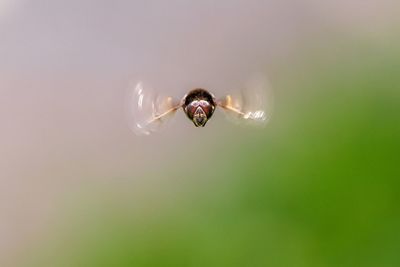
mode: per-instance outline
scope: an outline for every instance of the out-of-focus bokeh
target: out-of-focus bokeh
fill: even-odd
[[[295,1],[93,1],[0,0],[0,266],[304,266],[400,266],[400,166],[400,5],[398,1],[383,0]],[[232,124],[218,111],[203,129],[195,128],[181,111],[163,132],[146,137],[137,137],[129,129],[124,112],[126,89],[130,82],[143,78],[161,91],[179,97],[194,87],[206,87],[217,95],[236,87],[255,72],[266,74],[274,90],[274,115],[265,130]]]

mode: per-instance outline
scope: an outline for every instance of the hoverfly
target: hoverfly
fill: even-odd
[[[169,96],[162,96],[158,94],[150,87],[141,82],[132,85],[129,92],[127,107],[128,118],[130,127],[135,134],[142,135],[147,135],[158,130],[167,120],[181,108],[189,120],[193,123],[195,127],[204,127],[212,117],[217,107],[225,111],[227,116],[237,122],[248,122],[259,125],[264,125],[270,120],[272,109],[272,94],[270,89],[266,80],[258,78],[247,83],[242,90],[230,93],[221,98],[217,98],[209,90],[201,88],[196,88],[191,90],[179,100],[173,98]]]

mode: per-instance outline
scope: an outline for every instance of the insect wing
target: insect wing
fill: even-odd
[[[264,126],[267,124],[271,117],[273,108],[273,96],[271,88],[267,79],[263,76],[255,76],[243,85],[241,90],[234,91],[228,94],[223,98],[218,101],[218,105],[223,108],[228,118],[238,123],[246,123]]]
[[[173,97],[164,96],[158,93],[149,85],[142,82],[138,82],[130,85],[128,89],[128,93],[126,107],[126,111],[129,127],[136,135],[148,135],[161,129],[180,106],[180,102],[172,98]]]

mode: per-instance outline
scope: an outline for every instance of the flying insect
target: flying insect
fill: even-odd
[[[158,130],[167,120],[181,108],[189,120],[193,123],[195,127],[204,127],[211,118],[218,107],[224,110],[228,117],[239,123],[244,122],[248,122],[259,125],[265,125],[269,120],[271,116],[272,106],[272,96],[265,80],[256,79],[249,83],[241,90],[227,94],[221,98],[217,98],[209,90],[201,88],[196,88],[191,90],[179,100],[169,96],[162,96],[158,94],[148,86],[146,87],[143,82],[139,82],[133,85],[129,93],[127,109],[129,124],[133,132],[139,135],[147,135]]]

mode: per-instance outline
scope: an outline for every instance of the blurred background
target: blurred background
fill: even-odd
[[[400,266],[400,164],[400,2],[392,0],[278,1],[181,1],[102,1],[0,0],[0,266],[266,266]],[[274,115],[265,129],[238,126],[227,121],[218,111],[204,129],[197,129],[180,111],[164,132],[147,137],[137,137],[128,128],[124,113],[124,104],[127,87],[132,80],[145,79],[161,91],[181,96],[193,87],[207,87],[217,95],[227,88],[233,88],[255,72],[266,73],[274,90]]]

